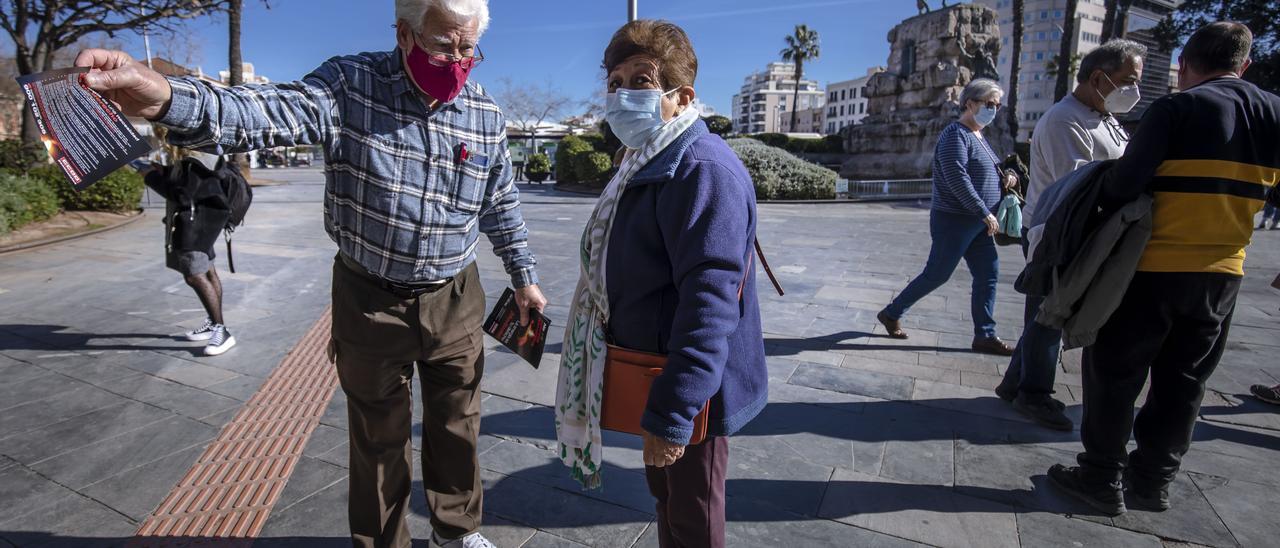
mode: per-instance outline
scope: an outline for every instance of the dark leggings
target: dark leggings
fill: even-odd
[[[211,266],[205,274],[184,277],[187,284],[195,291],[207,314],[214,324],[223,324],[222,305],[223,289],[215,268]]]

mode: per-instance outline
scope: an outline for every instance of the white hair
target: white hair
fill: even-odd
[[[434,5],[466,21],[477,20],[479,25],[479,30],[478,34],[483,35],[489,24],[489,15],[488,0],[395,0],[395,13],[397,20],[402,20],[408,22],[414,30],[420,32],[426,12]]]

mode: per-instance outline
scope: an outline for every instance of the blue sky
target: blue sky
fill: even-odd
[[[700,61],[700,72],[696,87],[701,98],[724,113],[746,75],[777,59],[784,38],[797,24],[804,23],[820,32],[822,58],[806,67],[806,76],[825,84],[861,76],[867,67],[884,64],[888,53],[887,32],[893,25],[916,12],[910,1],[844,0],[640,0],[640,17],[669,19],[681,25],[691,36]],[[548,82],[567,95],[583,99],[602,92],[600,58],[611,34],[626,20],[625,0],[491,0],[492,25],[480,43],[488,59],[472,75],[482,83],[493,83],[506,76],[517,82]],[[242,45],[245,60],[254,64],[258,72],[276,81],[298,79],[332,55],[394,48],[392,0],[271,0],[269,10],[254,0],[246,0]],[[226,69],[226,17],[191,22],[190,33],[199,44],[196,59],[209,72]],[[130,52],[142,57],[142,42],[139,36],[126,33],[117,36]],[[153,40],[153,50],[162,50],[165,45]]]

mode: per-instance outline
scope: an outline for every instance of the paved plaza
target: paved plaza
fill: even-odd
[[[1119,518],[1103,517],[1053,491],[1044,473],[1053,463],[1074,461],[1080,435],[1037,428],[991,394],[1007,360],[972,354],[968,273],[963,269],[903,319],[910,340],[887,339],[874,314],[921,269],[929,246],[926,203],[760,205],[760,238],[788,294],[780,298],[759,278],[771,381],[769,406],[731,443],[728,488],[729,546],[1275,546],[1280,533],[1275,507],[1280,500],[1280,412],[1246,396],[1250,383],[1280,383],[1280,294],[1267,286],[1280,268],[1280,231],[1256,234],[1227,354],[1210,382],[1192,448],[1171,493],[1174,509],[1161,514],[1134,510]],[[201,306],[178,275],[163,268],[161,218],[156,211],[126,228],[45,248],[0,257],[0,547],[123,545],[191,467],[195,460],[327,309],[334,246],[322,229],[323,177],[318,169],[254,171],[281,184],[256,188],[253,210],[234,242],[237,275],[223,272],[228,324],[240,344],[223,357],[207,358],[177,335],[203,322]],[[552,415],[560,335],[554,326],[548,356],[537,371],[489,341],[480,457],[486,491],[484,532],[500,547],[657,547],[652,501],[645,486],[638,438],[607,434],[603,491],[582,492],[555,458]],[[347,546],[347,443],[345,401],[339,389],[308,442],[256,544],[263,546]],[[524,209],[553,323],[562,327],[577,276],[576,244],[594,199],[524,186]],[[1022,255],[1004,247],[997,313],[1001,337],[1017,340],[1023,300],[1012,288]],[[1081,415],[1079,352],[1068,352],[1056,391],[1077,423]],[[480,264],[491,303],[509,282],[482,239]],[[430,534],[421,483],[415,482],[410,528],[419,540]]]

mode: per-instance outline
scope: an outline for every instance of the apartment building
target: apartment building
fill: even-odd
[[[874,74],[885,71],[885,67],[877,66],[867,70],[865,75],[855,79],[832,83],[827,86],[825,126],[819,132],[828,135],[837,134],[845,127],[859,123],[867,116],[868,101],[865,90],[867,83]]]
[[[1028,141],[1035,123],[1054,102],[1054,90],[1056,83],[1056,74],[1050,71],[1050,64],[1059,53],[1065,19],[1066,0],[1025,0],[1023,18],[1024,23],[1018,104],[1019,132],[1018,141]],[[1106,11],[1103,0],[1078,0],[1075,31],[1071,49],[1072,55],[1084,55],[1099,45]],[[1013,29],[1012,0],[978,0],[997,11],[1001,34],[1001,46],[998,67],[1002,84],[1006,86],[1010,80]]]
[[[1053,103],[1056,73],[1050,71],[1051,63],[1059,53],[1065,19],[1066,0],[1024,0],[1024,25],[1021,61],[1018,110],[1019,124],[1019,141],[1028,141],[1035,123]],[[1147,46],[1150,50],[1144,62],[1144,74],[1140,87],[1143,99],[1126,118],[1136,120],[1151,102],[1169,91],[1169,53],[1160,51],[1153,34],[1155,24],[1174,9],[1176,0],[1136,0],[1122,22],[1127,37]],[[1099,46],[1106,12],[1104,0],[1078,0],[1075,29],[1071,45],[1072,56],[1082,56]],[[1001,81],[1008,85],[1012,51],[1012,0],[977,0],[997,11],[1001,30],[1001,48],[998,64]],[[1075,80],[1072,74],[1072,88]]]
[[[783,131],[784,118],[788,124],[792,110],[798,108],[802,110],[824,107],[826,95],[815,80],[800,79],[798,101],[792,97],[797,88],[794,71],[796,67],[791,63],[775,62],[767,65],[766,69],[752,74],[746,77],[739,93],[733,96],[731,110],[734,132],[747,134],[779,132]]]

